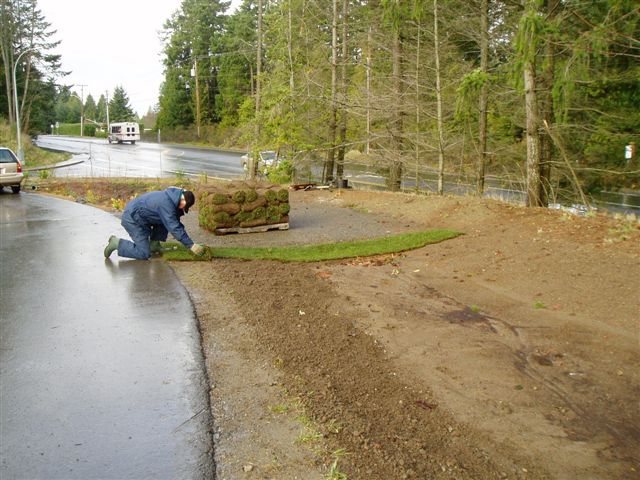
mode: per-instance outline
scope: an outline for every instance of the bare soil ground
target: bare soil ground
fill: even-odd
[[[218,478],[339,478],[338,471],[353,479],[495,478],[622,479],[640,478],[640,324],[640,233],[637,222],[603,216],[583,218],[544,209],[527,209],[493,201],[459,197],[435,197],[345,190],[292,192],[291,231],[216,237],[198,228],[196,215],[188,215],[185,222],[193,238],[211,245],[260,245],[333,241],[430,228],[447,228],[464,232],[462,237],[399,255],[310,264],[226,260],[172,264],[192,296],[201,324],[216,426]],[[337,469],[329,469],[337,457]]]
[[[307,227],[296,228],[294,210],[291,232],[225,237],[200,236],[210,244],[263,244],[267,242],[314,241],[307,230],[317,228],[329,236],[335,227],[339,239],[426,228],[451,228],[466,233],[460,238],[396,256],[307,265],[270,262],[215,261],[209,268],[237,304],[240,319],[253,333],[245,342],[276,366],[289,393],[300,398],[329,445],[329,451],[344,449],[350,454],[339,459],[340,470],[354,478],[638,478],[640,435],[639,389],[640,235],[636,224],[606,217],[581,218],[555,211],[527,209],[491,201],[352,191],[295,193],[291,200]],[[191,290],[207,295],[206,274],[185,281]],[[180,275],[194,266],[178,266]],[[199,312],[208,310],[196,302]]]

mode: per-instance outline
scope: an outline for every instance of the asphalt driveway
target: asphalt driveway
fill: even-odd
[[[4,192],[0,194],[0,479],[74,479],[213,478],[210,410],[198,328],[190,299],[171,269],[160,260],[138,261],[119,259],[115,253],[109,261],[101,255],[109,234],[126,235],[115,216],[91,207],[29,193],[14,195]]]

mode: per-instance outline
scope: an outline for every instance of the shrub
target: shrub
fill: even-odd
[[[85,194],[86,201],[91,204],[96,204],[99,202],[99,198],[92,190],[88,189]]]
[[[277,166],[269,168],[268,173],[268,178],[271,182],[281,184],[287,183],[291,182],[294,170],[291,162],[287,160],[282,160]]]
[[[117,198],[111,198],[111,205],[114,210],[121,211],[125,208],[125,203],[123,199]]]
[[[80,123],[60,123],[57,129],[56,133],[60,135],[67,135],[80,136]]]

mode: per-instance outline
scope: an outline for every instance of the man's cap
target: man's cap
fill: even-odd
[[[184,213],[188,213],[189,209],[195,202],[195,196],[192,191],[184,190],[182,194],[186,202],[186,204],[184,208]]]

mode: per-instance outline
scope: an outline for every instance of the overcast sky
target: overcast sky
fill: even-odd
[[[122,86],[128,94],[132,108],[141,116],[158,101],[159,86],[163,79],[162,74],[161,54],[162,46],[159,37],[163,24],[180,6],[182,0],[114,0],[108,1],[86,0],[38,0],[38,5],[47,21],[52,24],[51,29],[58,30],[54,38],[62,42],[54,51],[62,56],[63,70],[72,72],[59,82],[65,84],[84,85],[84,99],[90,93],[97,103],[100,95],[108,91],[110,98],[116,86]],[[73,90],[80,94],[80,86],[74,86]],[[233,0],[232,5],[238,5],[241,0]]]

